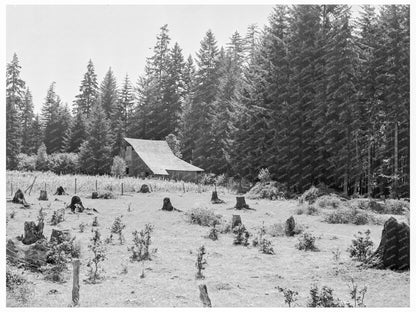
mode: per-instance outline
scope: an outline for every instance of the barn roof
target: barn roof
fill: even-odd
[[[204,170],[198,167],[192,165],[186,162],[175,156],[166,141],[162,140],[146,140],[140,139],[124,138],[132,147],[139,156],[152,171],[154,174],[163,175],[168,175],[167,170],[180,171],[199,172]]]

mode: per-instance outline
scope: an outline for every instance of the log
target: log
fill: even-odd
[[[367,267],[380,269],[403,270],[410,270],[410,229],[408,225],[404,223],[398,223],[394,217],[390,217],[385,223],[383,229],[380,243],[378,249],[363,263]]]
[[[242,224],[241,216],[239,215],[234,215],[232,216],[231,227],[232,229]]]
[[[39,221],[37,225],[32,221],[25,221],[24,226],[24,236],[22,240],[22,244],[29,245],[34,243],[37,241],[45,238],[43,234],[44,223],[41,219],[41,221]]]
[[[150,190],[148,185],[147,184],[143,184],[140,189],[139,192],[142,193],[150,193]]]
[[[64,195],[68,195],[65,191],[63,187],[61,186],[59,186],[56,191],[54,195],[58,195],[59,196]]]
[[[236,203],[235,208],[239,210],[244,209],[249,209],[249,207],[246,203],[245,201],[245,197],[243,196],[237,196],[236,199]]]
[[[92,197],[90,198],[94,199],[98,199],[99,197],[98,193],[99,192],[95,191],[93,192],[92,193]]]
[[[80,262],[80,260],[78,259],[74,259],[73,262],[73,278],[72,297],[72,302],[74,306],[78,306],[79,302],[79,291],[80,287],[79,282]]]
[[[163,205],[162,210],[171,211],[175,210],[174,209],[174,208],[171,203],[170,198],[167,197],[163,199]]]
[[[200,284],[202,285],[198,285],[200,293],[200,299],[203,305],[203,307],[212,307],[210,298],[209,298],[206,285],[204,284]]]
[[[224,201],[218,198],[218,196],[217,191],[213,191],[212,194],[211,198],[211,202],[214,204],[219,204],[224,203]]]
[[[292,215],[291,217],[286,220],[285,227],[285,232],[286,236],[294,236],[295,234],[295,221]]]
[[[48,199],[47,195],[47,191],[46,190],[42,190],[40,191],[40,195],[38,199],[38,200],[45,201],[49,200]]]

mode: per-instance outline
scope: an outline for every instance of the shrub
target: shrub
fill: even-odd
[[[325,215],[324,220],[325,222],[333,224],[347,224],[349,223],[357,225],[364,225],[370,223],[376,224],[380,224],[381,220],[380,220],[374,216],[363,210],[355,208],[343,208],[331,212]]]
[[[150,224],[146,224],[145,229],[138,232],[136,229],[133,233],[133,246],[127,249],[133,254],[130,257],[131,261],[136,261],[151,260],[151,254],[156,252],[156,250],[150,251],[151,239],[151,235],[153,231],[154,226]]]
[[[306,214],[309,215],[318,215],[319,213],[318,207],[317,209],[314,205],[308,205],[307,209],[306,210]]]
[[[255,238],[252,243],[254,247],[258,247],[260,252],[264,253],[265,254],[274,254],[274,252],[271,241],[266,238],[265,239],[266,231],[266,230],[263,223],[263,225],[260,229],[258,235],[259,236]]]
[[[313,234],[306,232],[302,235],[302,236],[298,238],[298,243],[296,244],[296,248],[300,250],[309,251],[307,250],[314,251],[318,251],[318,249],[315,245],[316,238]]]
[[[341,301],[341,300],[337,298],[335,299],[333,296],[333,289],[330,288],[324,285],[320,291],[316,285],[310,289],[310,297],[311,297],[307,303],[307,307],[345,307],[345,303]]]
[[[394,214],[401,215],[406,213],[410,208],[410,203],[406,201],[402,200],[387,199],[385,204],[386,206],[386,213],[390,214]]]
[[[111,233],[116,234],[117,234],[119,238],[120,244],[123,244],[124,238],[123,234],[122,233],[123,229],[127,226],[122,222],[122,216],[118,217],[116,217],[112,225],[111,229]]]
[[[265,183],[271,181],[271,176],[269,171],[268,168],[262,168],[259,173],[258,175],[258,179],[259,179],[261,183]]]
[[[329,194],[331,195],[324,195],[318,198],[316,202],[317,202],[318,206],[322,208],[329,208],[334,209],[340,207],[342,204],[340,197],[334,194]]]
[[[49,170],[49,161],[46,147],[44,143],[42,143],[40,147],[38,149],[36,159],[36,170],[42,171],[46,171]]]
[[[369,235],[370,235],[370,230],[367,230],[364,234],[364,236],[362,232],[358,232],[358,236],[356,233],[354,236],[355,237],[352,241],[352,245],[346,250],[350,252],[350,257],[362,262],[366,260],[370,255],[372,251],[373,243]]]
[[[195,208],[190,211],[186,213],[187,218],[189,223],[196,224],[203,226],[213,226],[220,223],[222,216],[220,215],[216,215],[213,210],[205,208]]]
[[[227,182],[227,180],[225,174],[220,174],[222,175],[217,175],[215,179],[215,184],[218,186],[226,186]]]
[[[125,160],[121,157],[120,156],[116,156],[113,158],[113,162],[111,168],[111,174],[114,176],[118,177],[122,177],[126,175],[126,164]]]
[[[198,250],[196,264],[195,262],[196,269],[197,267],[196,279],[203,279],[205,278],[202,272],[207,264],[207,262],[205,258],[204,260],[204,256],[206,253],[205,247],[202,245]]]
[[[90,239],[90,243],[87,247],[92,251],[93,257],[89,259],[89,261],[87,265],[90,269],[88,279],[90,282],[95,283],[101,277],[99,272],[104,270],[100,267],[100,263],[104,261],[107,258],[106,253],[106,249],[100,238],[101,236],[99,230],[94,230],[94,236]]]
[[[287,188],[284,184],[279,183],[275,181],[271,181],[267,182],[260,182],[256,183],[256,185],[251,188],[247,194],[247,198],[254,199],[268,199],[273,200],[281,198],[285,198],[288,197],[288,193]]]
[[[285,298],[285,303],[287,303],[290,308],[292,304],[292,303],[296,301],[297,300],[296,295],[297,297],[298,293],[297,291],[294,291],[289,288],[283,288],[278,286],[277,288],[279,291],[279,292],[283,293],[283,294]]]
[[[53,214],[51,218],[50,223],[52,225],[56,225],[64,221],[65,211],[65,209],[61,208],[63,209],[60,209],[53,211]]]
[[[352,300],[353,298],[354,302],[354,306],[352,307],[365,307],[364,301],[365,295],[367,291],[367,286],[362,287],[364,288],[359,289],[358,284],[355,283],[353,278],[351,278],[351,285],[348,285],[350,289],[350,295]]]
[[[207,174],[202,174],[200,178],[199,182],[204,185],[214,185],[216,181],[215,178],[216,178],[215,174],[211,173]]]
[[[18,269],[8,263],[7,262],[6,269],[6,288],[7,296],[14,299],[21,304],[26,305],[28,302],[32,294],[32,292],[29,286],[29,283],[25,277],[18,270]]]
[[[284,236],[285,234],[285,224],[281,222],[279,223],[275,223],[269,226],[266,232],[273,237]]]
[[[78,154],[72,153],[56,153],[49,155],[48,159],[49,163],[49,170],[50,170],[57,174],[67,174],[71,173],[72,174],[77,172],[78,170]]]
[[[219,232],[222,233],[230,233],[232,229],[231,228],[231,223],[229,221],[221,220],[219,224]]]
[[[179,139],[173,134],[172,133],[165,137],[165,139],[173,153],[176,157],[181,158],[182,158],[181,147],[181,143]]]
[[[248,240],[250,236],[250,233],[248,232],[243,224],[239,224],[241,225],[234,227],[233,232],[235,235],[233,243],[235,245],[240,245],[247,246],[249,245]]]
[[[305,210],[304,212],[304,208],[300,207],[298,207],[297,209],[296,207],[295,213],[296,215],[300,215],[304,214]]]
[[[63,272],[67,270],[67,264],[71,262],[72,258],[80,257],[80,251],[79,246],[74,245],[74,238],[68,241],[66,240],[59,242],[55,239],[48,244],[49,248],[46,258],[46,265],[41,268],[42,271],[46,279],[51,280],[55,282],[59,282],[63,281]]]
[[[214,225],[210,230],[208,235],[208,239],[209,237],[210,239],[216,241],[214,240],[218,240],[218,231]]]
[[[305,202],[311,205],[312,204],[316,201],[319,196],[323,195],[323,194],[319,189],[314,186],[313,186],[307,190],[300,196],[299,201],[300,203],[304,203]]]
[[[17,157],[17,170],[22,171],[32,171],[36,170],[36,164],[37,156],[35,155],[28,155],[23,153],[19,153]]]

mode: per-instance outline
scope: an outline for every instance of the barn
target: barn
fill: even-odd
[[[166,141],[162,140],[148,140],[128,138],[123,139],[126,141],[123,158],[125,159],[127,166],[127,173],[129,176],[142,177],[153,176],[164,177],[177,180],[190,181],[195,181],[198,179],[198,175],[204,171],[204,170],[188,163],[175,156]]]

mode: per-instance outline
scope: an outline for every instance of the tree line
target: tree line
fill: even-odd
[[[310,186],[322,183],[344,192],[377,195],[409,196],[410,140],[410,18],[408,5],[362,6],[357,18],[352,18],[351,7],[346,5],[304,5],[288,6],[278,5],[270,14],[268,24],[261,28],[250,24],[245,35],[235,32],[226,47],[219,47],[212,31],[207,31],[196,54],[185,59],[178,43],[171,44],[168,25],[161,26],[151,57],[147,58],[144,72],[134,85],[127,75],[119,86],[110,67],[100,85],[91,59],[71,109],[59,99],[53,82],[47,92],[40,115],[34,115],[31,92],[20,76],[20,66],[16,54],[7,66],[7,168],[16,169],[19,153],[34,154],[43,143],[48,153],[77,153],[81,171],[90,174],[109,173],[113,156],[121,154],[124,137],[159,140],[168,138],[176,154],[211,173],[255,180],[260,169],[268,168],[274,180],[284,183],[294,192],[301,192]]]

